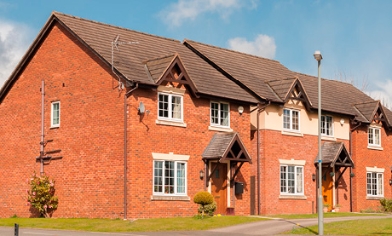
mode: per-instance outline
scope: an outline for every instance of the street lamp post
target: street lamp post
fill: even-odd
[[[318,233],[319,235],[323,235],[323,210],[322,191],[322,160],[321,139],[321,83],[320,72],[320,68],[322,57],[320,51],[315,51],[314,56],[314,57],[318,62]]]

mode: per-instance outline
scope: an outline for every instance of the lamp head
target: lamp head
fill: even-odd
[[[320,51],[315,51],[314,53],[314,57],[317,61],[321,61],[323,58]]]

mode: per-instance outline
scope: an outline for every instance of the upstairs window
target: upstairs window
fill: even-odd
[[[168,94],[162,93],[158,93],[158,119],[174,121],[181,122],[183,121],[183,97],[180,95]]]
[[[290,109],[284,109],[283,112],[283,129],[289,131],[293,131],[297,132],[300,130],[299,121],[299,111]]]
[[[51,103],[51,127],[59,127],[60,125],[60,102],[58,101]]]
[[[333,123],[332,116],[321,116],[321,134],[327,136],[333,136]]]
[[[368,130],[368,145],[371,146],[375,146],[380,147],[381,145],[381,129],[378,127],[369,127]]]
[[[229,104],[227,103],[215,102],[211,102],[210,107],[210,111],[211,125],[214,126],[219,126],[228,127],[230,126],[229,111]]]

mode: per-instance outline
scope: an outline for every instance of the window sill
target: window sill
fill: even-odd
[[[306,196],[302,195],[281,195],[280,194],[279,199],[286,199],[301,200],[306,200],[307,198]]]
[[[382,150],[384,149],[380,146],[374,146],[368,145],[367,149],[368,147],[368,149],[377,150]]]
[[[384,196],[366,196],[366,199],[369,200],[379,200],[384,198]]]
[[[60,126],[51,126],[50,129],[56,129],[60,128]]]
[[[284,130],[281,132],[283,135],[287,135],[294,136],[303,137],[303,134],[298,131],[294,131]]]
[[[190,201],[190,197],[188,196],[168,196],[156,195],[152,195],[151,198],[152,201]]]
[[[333,136],[329,136],[323,135],[322,134],[321,139],[324,140],[336,141],[336,138]]]
[[[156,120],[156,124],[160,125],[164,125],[173,126],[186,128],[187,126],[187,124],[183,122],[172,121],[164,120]]]
[[[227,127],[221,127],[213,126],[209,126],[208,129],[214,131],[219,131],[228,132],[232,132],[233,130],[231,128]]]

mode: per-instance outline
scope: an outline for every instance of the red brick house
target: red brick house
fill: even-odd
[[[52,216],[61,217],[143,218],[195,215],[198,210],[192,198],[200,190],[210,190],[217,203],[217,214],[236,214],[313,213],[316,205],[317,113],[317,78],[291,71],[276,61],[244,54],[188,40],[181,42],[70,16],[54,12],[0,92],[0,173],[7,173],[0,181],[3,190],[0,194],[0,217],[29,216],[34,213],[26,204],[26,180],[34,171],[45,173],[56,181],[56,194],[59,198],[59,206]],[[376,199],[392,197],[389,182],[392,112],[349,84],[323,79],[323,112],[322,123],[323,145],[323,190],[324,202],[330,204],[330,210],[339,203],[344,211],[357,211],[376,206]]]

